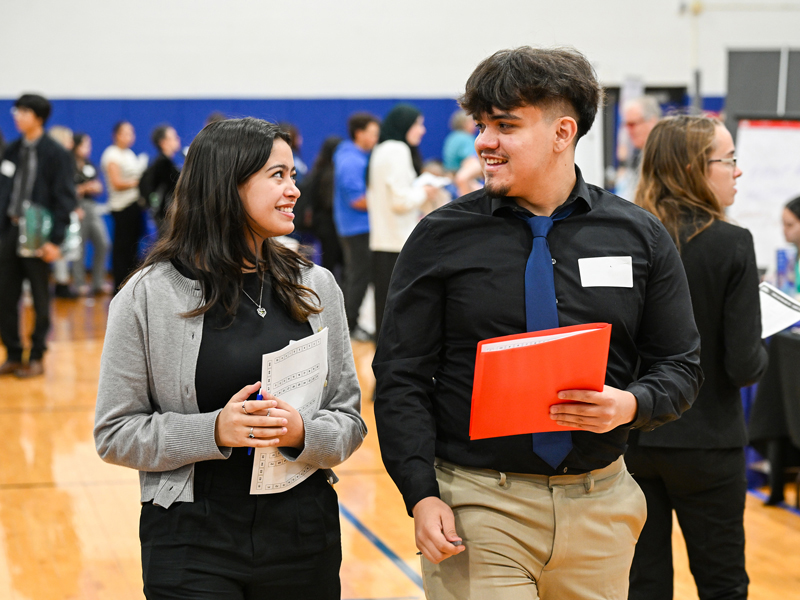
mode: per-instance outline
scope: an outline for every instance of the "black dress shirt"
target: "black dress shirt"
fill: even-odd
[[[53,223],[50,241],[58,246],[63,242],[66,229],[70,221],[70,212],[78,206],[73,180],[74,161],[70,153],[47,135],[43,135],[36,144],[36,169],[29,200],[48,209],[52,213]],[[11,202],[15,178],[0,174],[0,236],[12,227],[11,218],[7,215]],[[2,156],[1,162],[7,161],[15,165],[15,176],[21,169],[20,160],[23,144],[22,139],[17,139],[8,146]]]
[[[623,454],[630,426],[648,430],[677,418],[693,402],[703,378],[699,365],[699,337],[694,321],[688,287],[678,251],[661,223],[653,215],[595,186],[586,185],[576,167],[577,181],[568,201],[580,203],[569,217],[555,223],[548,240],[554,262],[555,287],[560,326],[606,321],[612,325],[606,384],[635,394],[639,405],[635,422],[604,434],[572,432],[574,448],[556,471],[533,453],[530,434],[470,441],[468,433],[476,348],[480,340],[526,332],[524,274],[532,243],[531,229],[516,213],[532,216],[509,198],[491,198],[481,189],[430,214],[417,226],[400,255],[392,279],[384,322],[373,366],[377,380],[375,411],[383,461],[404,497],[409,512],[421,498],[439,495],[433,464],[435,456],[465,466],[509,472],[543,474],[581,473],[606,466]],[[634,287],[582,287],[578,264],[579,258],[631,256]]]
[[[760,380],[767,367],[767,352],[761,337],[761,318],[758,286],[759,280],[752,237],[748,230],[717,220],[706,230],[681,244],[681,255],[688,279],[695,318],[702,341],[701,364],[705,381],[691,409],[680,419],[654,431],[632,435],[631,442],[643,446],[704,449],[741,448],[747,444],[746,426],[739,388]],[[684,230],[695,231],[697,226],[687,226]]]

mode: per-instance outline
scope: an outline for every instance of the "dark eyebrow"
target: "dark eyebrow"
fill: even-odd
[[[276,164],[274,165],[268,166],[267,169],[269,171],[277,169],[280,170],[289,170],[289,166],[282,164]]]
[[[493,121],[502,120],[521,120],[521,117],[514,115],[510,113],[495,113],[486,116],[488,119]]]

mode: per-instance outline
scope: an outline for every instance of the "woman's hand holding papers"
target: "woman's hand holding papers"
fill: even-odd
[[[279,445],[279,440],[276,436],[286,433],[287,420],[283,414],[277,415],[279,402],[272,396],[264,400],[248,400],[249,397],[260,389],[262,383],[258,382],[243,388],[233,396],[222,410],[217,415],[215,431],[215,443],[221,447],[254,447],[258,448]],[[266,417],[268,411],[270,411],[270,416]],[[248,437],[252,431],[253,437]]]
[[[270,399],[276,401],[276,408],[271,410],[271,416],[281,418],[285,425],[284,429],[285,433],[279,436],[278,446],[300,449],[304,449],[305,435],[305,431],[304,422],[299,412],[291,405],[281,400],[270,394],[266,394],[265,400]]]
[[[550,409],[550,416],[558,425],[574,427],[597,433],[604,433],[612,430],[619,426],[633,422],[637,416],[638,404],[636,398],[632,393],[605,385],[603,391],[599,392],[588,390],[567,390],[559,392],[558,396],[560,400],[568,400],[576,403],[554,404]]]

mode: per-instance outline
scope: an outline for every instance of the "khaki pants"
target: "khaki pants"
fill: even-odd
[[[422,568],[426,597],[431,600],[516,600],[627,599],[629,575],[635,545],[646,518],[646,502],[642,492],[625,467],[621,457],[609,466],[583,475],[546,476],[502,473],[490,470],[463,468],[437,459],[436,468],[441,497],[454,511],[457,532],[463,539],[466,551],[435,565],[422,558]]]

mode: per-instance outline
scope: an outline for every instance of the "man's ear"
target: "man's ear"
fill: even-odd
[[[574,145],[578,130],[578,126],[576,121],[573,117],[567,116],[563,116],[556,119],[555,126],[555,141],[554,148],[555,152],[560,153]]]

